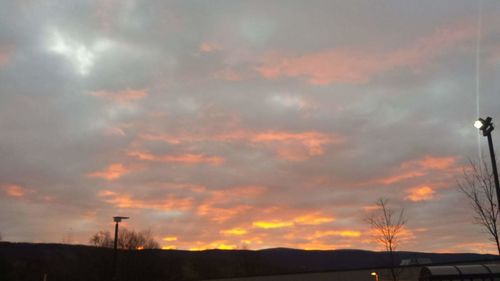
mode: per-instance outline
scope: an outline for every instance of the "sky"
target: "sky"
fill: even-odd
[[[395,1],[384,0],[324,1],[267,0],[243,1],[145,1],[121,0],[70,1],[0,0],[0,233],[6,241],[88,244],[90,235],[100,230],[113,231],[113,215],[131,216],[120,226],[137,230],[151,230],[163,249],[257,249],[280,247],[307,249],[357,249],[380,250],[366,221],[379,198],[388,198],[390,209],[405,209],[408,219],[399,249],[412,251],[496,253],[494,246],[480,227],[472,223],[472,211],[456,183],[469,159],[477,159],[481,149],[488,158],[486,141],[471,124],[479,117],[492,116],[495,123],[500,117],[500,1],[489,0]],[[493,132],[494,142],[500,142],[497,131]]]

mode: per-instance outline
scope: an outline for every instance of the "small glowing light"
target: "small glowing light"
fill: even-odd
[[[483,128],[483,122],[481,120],[477,120],[476,122],[475,120],[474,127],[476,127],[477,129],[481,129],[482,126]]]
[[[372,277],[373,276],[376,276],[378,274],[375,272],[371,272]]]

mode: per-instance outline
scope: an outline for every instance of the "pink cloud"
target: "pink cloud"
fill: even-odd
[[[151,140],[164,141],[170,144],[178,144],[192,142],[203,142],[207,141],[226,142],[246,142],[255,145],[261,145],[269,148],[275,151],[276,155],[280,158],[290,160],[303,160],[307,158],[324,154],[324,146],[328,144],[335,144],[343,142],[343,138],[333,134],[328,134],[312,131],[301,132],[271,131],[255,132],[247,130],[234,130],[219,134],[197,135],[181,134],[176,136],[161,134],[147,134],[141,135],[141,139]]]
[[[267,131],[269,132],[257,133],[251,137],[251,141],[255,143],[277,143],[277,153],[282,158],[290,160],[300,160],[312,156],[322,155],[324,152],[323,146],[333,142],[337,143],[341,141],[338,137],[334,138],[328,135],[316,132],[309,132],[297,133],[274,131]],[[296,145],[299,145],[300,147],[305,149],[305,154],[298,150]]]
[[[406,162],[401,165],[402,168],[408,168],[417,167],[425,169],[439,170],[443,170],[448,169],[452,167],[456,164],[456,158],[454,157],[438,157],[427,155],[422,158],[417,160],[411,161]]]
[[[125,89],[127,90],[118,91],[112,92],[114,91],[105,91],[105,90],[90,92],[89,94],[92,96],[100,98],[110,102],[115,102],[123,104],[124,103],[128,103],[134,101],[140,100],[144,98],[148,95],[146,91],[147,90],[143,90]]]
[[[280,77],[305,78],[312,85],[325,85],[333,83],[344,83],[361,84],[366,83],[378,74],[402,67],[417,69],[435,57],[457,44],[473,38],[474,32],[473,26],[455,25],[440,28],[428,37],[421,38],[408,47],[394,50],[389,52],[373,52],[363,48],[340,48],[327,50],[316,53],[294,56],[277,53],[270,53],[263,58],[263,63],[255,69],[263,77],[267,79],[276,79]]]
[[[383,178],[379,179],[379,183],[380,182],[387,185],[400,182],[405,180],[424,176],[425,174],[424,172],[418,171],[411,171],[407,172],[404,172],[393,175]]]
[[[6,64],[7,63],[9,58],[9,54],[8,53],[4,53],[0,51],[0,65]]]
[[[211,42],[204,42],[200,44],[199,49],[201,52],[208,53],[218,51],[222,49],[222,47],[218,44]]]
[[[112,181],[118,179],[128,172],[130,172],[130,169],[124,167],[123,164],[119,163],[115,163],[110,165],[102,171],[98,171],[87,174],[88,177],[95,177],[104,179],[108,181]]]
[[[8,62],[13,51],[13,47],[9,46],[0,46],[0,66],[8,63]]]
[[[25,196],[28,191],[27,189],[19,185],[11,184],[2,184],[4,185],[0,185],[0,187],[8,197],[17,198],[21,198]]]
[[[425,176],[434,171],[439,171],[443,176],[452,174],[460,170],[460,167],[457,166],[457,159],[454,157],[440,157],[427,155],[420,158],[413,160],[407,161],[402,163],[396,171],[391,175],[377,179],[376,182],[388,185],[397,183],[405,181],[411,179]]]
[[[134,151],[129,151],[128,154],[129,156],[134,157],[140,160],[146,161],[167,162],[185,164],[189,165],[200,164],[219,165],[223,163],[224,159],[220,157],[216,156],[206,156],[202,154],[193,154],[171,155],[155,155],[148,152]]]

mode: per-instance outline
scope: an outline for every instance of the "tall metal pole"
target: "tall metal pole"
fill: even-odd
[[[124,219],[129,219],[129,217],[118,216],[116,216],[112,218],[116,224],[115,225],[115,229],[114,246],[113,255],[111,277],[113,281],[117,280],[116,272],[117,264],[117,254],[118,234],[118,224]]]
[[[117,220],[115,226],[114,246],[113,254],[112,267],[112,279],[113,281],[116,280],[116,268],[117,250],[118,232],[118,226],[119,222]]]
[[[489,149],[492,165],[493,174],[494,178],[495,185],[497,198],[497,205],[500,211],[500,186],[497,168],[495,155],[493,145],[491,133],[491,131],[488,131],[487,136],[488,141]]]
[[[497,205],[500,212],[500,187],[498,174],[495,155],[494,150],[491,132],[494,130],[494,126],[492,122],[492,118],[490,116],[485,119],[479,118],[474,124],[474,126],[482,131],[483,135],[487,137],[488,141],[489,150],[492,164],[492,168],[495,186],[497,198]]]

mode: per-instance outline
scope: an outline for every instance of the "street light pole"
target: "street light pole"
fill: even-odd
[[[116,279],[116,268],[117,254],[118,234],[118,229],[119,221],[120,223],[123,219],[127,219],[130,217],[115,216],[113,219],[115,223],[115,227],[114,246],[113,254],[112,267],[112,280],[115,281]]]
[[[494,129],[491,116],[484,119],[480,118],[475,122],[474,126],[482,131],[483,135],[487,137],[488,141],[489,150],[492,164],[492,168],[495,185],[496,192],[497,198],[497,205],[500,211],[500,186],[497,168],[496,161],[491,133]]]

